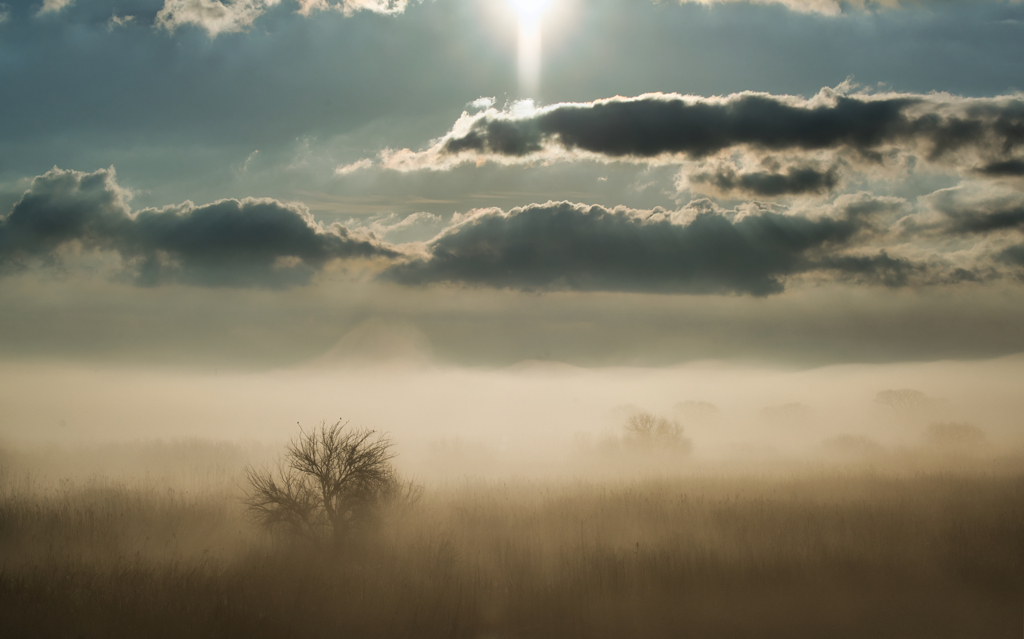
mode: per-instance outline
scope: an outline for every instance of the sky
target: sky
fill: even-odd
[[[0,349],[7,376],[38,362],[263,372],[358,357],[421,359],[452,366],[493,369],[537,359],[583,367],[662,367],[712,361],[796,368],[998,358],[1024,352],[1024,3],[1006,0],[550,0],[539,4],[524,0],[5,0],[0,11]]]

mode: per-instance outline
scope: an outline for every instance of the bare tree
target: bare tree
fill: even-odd
[[[624,426],[627,442],[645,447],[668,449],[677,449],[686,452],[693,446],[689,439],[683,436],[683,428],[679,423],[663,417],[659,417],[645,411],[638,411],[627,417]]]
[[[302,536],[315,539],[330,536],[336,545],[341,545],[354,530],[377,523],[386,508],[397,503],[411,503],[418,498],[421,488],[411,483],[402,483],[390,462],[395,456],[391,437],[365,428],[349,428],[347,423],[340,420],[332,425],[323,424],[309,431],[302,430],[290,443],[276,471],[247,467],[246,472],[251,489],[245,501],[249,511],[259,523],[269,528],[284,528]]]
[[[926,394],[920,391],[912,389],[892,389],[880,391],[876,394],[875,402],[887,406],[899,415],[907,415],[921,410],[930,406],[933,402]]]

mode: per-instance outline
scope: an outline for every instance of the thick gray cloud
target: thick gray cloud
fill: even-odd
[[[999,255],[999,259],[1004,262],[1018,266],[1024,267],[1024,242],[1010,247],[1002,251]]]
[[[303,206],[265,198],[222,199],[205,205],[185,204],[131,211],[132,192],[118,185],[112,168],[89,173],[54,169],[36,178],[0,224],[0,272],[10,272],[42,263],[106,273],[147,287],[172,282],[203,286],[284,287],[308,284],[316,274],[345,259],[379,260],[369,271],[386,280],[413,287],[438,282],[529,291],[559,290],[768,295],[782,292],[792,277],[896,287],[978,281],[1002,277],[1019,262],[1007,236],[975,241],[966,237],[1024,228],[1024,215],[1011,190],[1001,199],[946,188],[927,199],[925,213],[906,214],[915,208],[902,198],[844,194],[823,205],[786,207],[753,202],[724,210],[708,199],[694,200],[677,211],[614,208],[557,201],[504,210],[493,208],[458,214],[446,226],[440,217],[424,214],[322,225]],[[397,241],[408,228],[422,223],[440,232],[432,241],[397,247],[380,238]],[[930,237],[964,236],[953,249],[930,246]],[[962,252],[964,241],[975,242],[975,251]]]
[[[723,100],[691,99],[678,95],[652,95],[629,99],[615,98],[584,104],[563,104],[540,110],[532,117],[516,118],[489,111],[475,121],[467,133],[450,137],[444,144],[444,152],[453,154],[468,150],[503,155],[521,156],[540,151],[548,143],[614,157],[628,156],[645,158],[678,153],[700,158],[742,144],[776,151],[794,148],[809,150],[847,146],[867,153],[887,141],[909,136],[918,128],[903,112],[918,101],[904,97],[868,101],[839,95],[833,104],[799,104],[771,95],[744,93]],[[949,136],[940,123],[926,123],[943,138]]]
[[[902,222],[908,236],[938,232],[944,235],[984,235],[1003,231],[1024,230],[1024,194],[1017,190],[1003,187],[986,189],[979,184],[969,184],[954,188],[941,190],[924,198],[927,207],[937,214],[919,220],[911,217]]]
[[[56,169],[34,179],[31,186],[0,224],[0,264],[16,264],[30,258],[59,259],[62,248],[75,245],[118,253],[139,284],[152,285],[168,281],[217,286],[286,286],[305,283],[332,260],[352,258],[399,257],[399,253],[372,238],[355,236],[339,224],[326,227],[316,222],[304,207],[268,199],[226,199],[200,206],[187,202],[180,205],[132,212],[127,203],[132,194],[118,185],[112,168],[89,173]]]
[[[701,171],[690,174],[687,179],[691,185],[705,185],[723,193],[738,191],[764,197],[790,195],[827,193],[839,184],[839,173],[834,167],[824,171],[809,167],[790,167],[784,172],[757,171],[747,172],[737,172],[732,166],[722,166],[710,171]]]
[[[1007,229],[1024,229],[1024,206],[990,212],[980,211],[960,211],[951,217],[950,230],[959,233],[985,233]]]
[[[996,177],[1011,177],[1024,176],[1024,160],[1014,159],[1016,160],[1009,160],[993,162],[979,169],[979,173],[987,176]]]
[[[964,151],[994,167],[1012,167],[1024,142],[1024,96],[1013,95],[990,98],[965,98],[943,95],[846,93],[826,88],[810,100],[748,91],[717,99],[671,94],[648,94],[633,98],[618,97],[585,103],[564,103],[536,109],[503,111],[489,109],[477,114],[464,113],[452,130],[426,151],[384,152],[383,165],[395,169],[446,168],[462,162],[491,159],[501,162],[526,162],[583,156],[632,161],[669,160],[673,157],[699,159],[734,150],[804,153],[839,150],[869,163],[882,163],[885,151],[909,150],[929,161],[960,165]]]
[[[391,267],[383,277],[408,285],[447,282],[526,290],[638,291],[668,293],[739,293],[763,296],[783,291],[786,277],[803,273],[823,272],[840,279],[903,286],[921,267],[877,251],[873,254],[855,254],[844,251],[873,232],[872,214],[884,204],[855,202],[834,215],[811,218],[761,210],[731,219],[705,201],[696,201],[688,210],[671,215],[659,210],[645,213],[562,202],[516,208],[508,212],[494,209],[475,212],[431,242],[429,258]]]

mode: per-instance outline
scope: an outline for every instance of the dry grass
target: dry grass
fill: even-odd
[[[1024,586],[1024,472],[883,473],[849,470],[770,475],[714,474],[607,481],[463,481],[431,486],[415,509],[342,552],[331,552],[266,536],[252,527],[240,506],[240,487],[220,479],[211,488],[169,489],[153,481],[89,479],[41,484],[8,471],[0,495],[0,614],[5,636],[146,637],[731,637],[1020,637]]]

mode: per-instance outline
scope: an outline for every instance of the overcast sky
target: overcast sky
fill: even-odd
[[[804,365],[986,358],[1024,352],[1024,5],[1010,0],[550,0],[536,7],[528,0],[5,0],[0,13],[0,358],[268,369],[314,360],[359,333],[440,362],[491,367],[537,358],[586,366],[674,364],[705,359]]]

